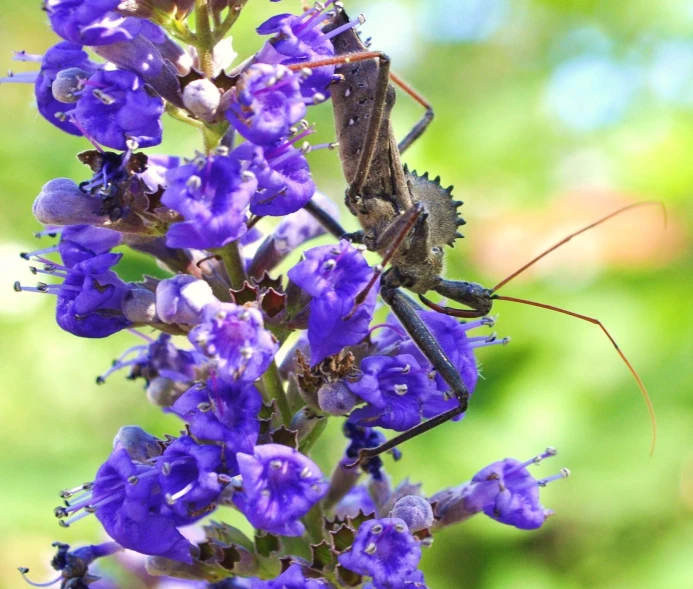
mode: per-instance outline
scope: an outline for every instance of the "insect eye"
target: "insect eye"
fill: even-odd
[[[442,253],[442,249],[440,247],[436,246],[433,246],[431,250],[433,254],[438,255]]]

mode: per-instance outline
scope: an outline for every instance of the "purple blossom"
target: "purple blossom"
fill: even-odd
[[[165,556],[174,560],[192,563],[191,551],[192,545],[178,532],[173,518],[168,514],[162,514],[163,497],[159,484],[159,472],[155,467],[134,462],[125,450],[121,449],[113,452],[109,458],[98,470],[90,496],[67,509],[71,512],[77,511],[80,504],[95,507],[95,513],[108,535],[124,547],[134,550],[143,554]]]
[[[365,521],[360,526],[350,550],[339,555],[339,563],[347,569],[359,574],[373,577],[374,586],[388,588],[403,587],[405,582],[416,570],[421,557],[421,549],[417,540],[413,537],[404,521],[396,518],[384,518]]]
[[[203,321],[190,332],[189,339],[201,352],[216,359],[219,377],[229,383],[240,382],[252,382],[260,378],[270,365],[278,348],[278,343],[275,337],[263,327],[262,315],[257,309],[250,307],[242,307],[229,302],[205,306]]]
[[[133,39],[139,32],[143,23],[140,19],[123,17],[115,12],[121,0],[47,0],[44,5],[50,19],[52,28],[58,35],[71,42],[86,45],[100,45]]]
[[[267,444],[255,447],[253,455],[238,452],[237,458],[243,482],[243,490],[234,494],[234,502],[254,527],[276,534],[288,536],[301,536],[305,528],[299,520],[327,493],[327,484],[317,466],[308,458],[290,447],[277,444]]]
[[[76,105],[74,115],[80,127],[97,142],[110,148],[126,151],[128,138],[134,140],[139,147],[149,147],[160,144],[162,138],[162,129],[161,117],[164,111],[163,100],[158,96],[152,95],[146,90],[143,80],[136,74],[123,70],[100,70],[90,77]]]
[[[157,462],[158,478],[168,508],[174,515],[176,526],[188,525],[200,519],[214,509],[216,501],[224,488],[230,481],[230,477],[225,475],[225,469],[222,464],[222,447],[215,445],[200,445],[190,436],[183,436],[170,444]]]
[[[79,135],[83,134],[65,114],[66,110],[71,110],[71,107],[56,99],[53,92],[53,85],[60,72],[70,69],[76,69],[84,73],[84,78],[88,78],[101,67],[90,60],[80,44],[76,44],[65,41],[59,43],[47,50],[41,61],[40,71],[35,81],[35,95],[38,110],[45,119],[60,129],[70,134]]]
[[[527,530],[539,528],[553,512],[541,506],[538,489],[555,480],[569,476],[569,471],[563,468],[559,474],[542,479],[536,479],[526,468],[533,464],[538,464],[545,459],[556,454],[554,448],[548,448],[545,452],[524,462],[509,458],[494,463],[481,470],[467,483],[455,488],[444,490],[429,498],[430,503],[436,503],[435,514],[439,527],[462,521],[482,511],[491,518],[504,524]]]
[[[156,308],[158,317],[165,323],[194,325],[201,321],[204,307],[209,304],[217,301],[208,283],[189,275],[180,274],[168,279],[163,280],[157,285],[156,294]]]
[[[117,247],[122,241],[122,236],[119,232],[103,228],[86,225],[70,225],[55,231],[61,235],[57,245],[31,252],[21,254],[24,259],[28,260],[32,258],[58,252],[65,266],[71,267],[78,263],[92,258],[98,255],[109,252],[112,248]]]
[[[180,349],[174,345],[171,335],[161,332],[156,340],[150,340],[149,343],[128,348],[113,364],[109,370],[98,378],[97,382],[102,383],[111,373],[129,366],[130,372],[128,379],[143,378],[148,385],[157,378],[163,378],[182,383],[188,386],[197,379],[207,361],[204,356],[194,351]]]
[[[352,422],[362,426],[378,426],[399,431],[404,431],[421,422],[422,407],[428,399],[437,394],[434,383],[429,377],[427,368],[421,368],[415,358],[407,353],[396,356],[373,356],[363,359],[360,368],[363,377],[354,382],[346,382],[349,389],[369,404],[365,407],[354,410],[349,418]]]
[[[298,211],[311,199],[315,192],[315,185],[303,150],[293,147],[293,143],[299,139],[295,138],[265,148],[246,142],[236,148],[232,154],[245,162],[248,168],[257,178],[257,189],[250,202],[250,210],[254,215],[283,216]]]
[[[81,337],[102,338],[128,327],[130,323],[121,312],[122,302],[129,287],[110,269],[121,259],[122,254],[105,253],[76,264],[71,268],[55,264],[51,266],[56,269],[52,274],[65,278],[61,285],[46,285],[42,283],[37,289],[57,294],[56,317],[58,325],[63,329]]]
[[[205,385],[198,384],[192,387],[176,401],[171,410],[188,424],[191,435],[202,441],[212,441],[224,443],[227,449],[226,458],[229,469],[234,475],[238,473],[235,457],[236,452],[251,454],[257,439],[260,427],[258,415],[262,405],[262,397],[253,384],[229,384],[211,377]]]
[[[154,193],[158,191],[160,187],[167,188],[166,176],[168,172],[180,166],[180,158],[176,156],[172,156],[156,154],[154,155],[149,155],[147,159],[147,166],[144,172],[139,175],[140,179],[145,183],[150,192]]]
[[[216,155],[208,158],[198,157],[191,163],[183,165],[168,172],[166,176],[168,186],[161,199],[163,204],[181,213],[186,222],[175,223],[170,227],[167,236],[168,247],[206,249],[221,247],[238,239],[246,233],[246,209],[251,197],[257,189],[257,180],[253,174],[245,173],[239,160],[228,156]]]
[[[358,306],[352,316],[346,319],[353,309],[356,296],[366,286],[373,275],[373,271],[359,250],[343,239],[338,245],[319,246],[305,252],[305,259],[289,270],[288,275],[291,280],[311,296],[308,336],[311,348],[311,364],[315,365],[328,356],[335,354],[346,346],[359,343],[366,337],[374,309],[378,288],[377,282],[370,291],[364,303]]]
[[[434,311],[418,310],[419,315],[457,370],[470,393],[474,392],[479,376],[479,371],[474,353],[475,349],[492,345],[506,345],[510,338],[498,339],[494,333],[488,336],[469,336],[468,331],[483,326],[494,326],[495,320],[490,316],[466,323]],[[421,368],[431,373],[434,369],[431,364],[408,335],[395,316],[391,314],[380,332],[373,338],[382,354],[408,354],[414,357]],[[437,392],[426,396],[422,406],[422,415],[427,418],[437,415],[457,405],[457,399],[449,395],[449,386],[440,375],[435,374],[435,388]]]
[[[252,65],[244,72],[236,86],[232,90],[226,113],[227,118],[233,127],[245,138],[259,145],[272,145],[289,135],[291,127],[305,115],[306,107],[300,89],[301,76],[283,66],[257,63]]]
[[[334,50],[331,39],[342,32],[363,22],[361,16],[327,33],[321,31],[325,24],[333,16],[325,11],[332,2],[326,2],[321,6],[316,6],[299,15],[281,14],[270,18],[256,29],[259,35],[276,35],[268,40],[257,55],[256,60],[264,63],[285,65],[334,57]],[[326,95],[328,84],[334,80],[335,65],[311,69],[310,75],[304,80],[301,89],[304,96],[311,97],[318,93]]]
[[[90,573],[89,566],[97,559],[109,556],[123,549],[120,545],[114,542],[108,542],[98,545],[90,545],[71,550],[68,544],[54,542],[53,545],[57,551],[51,562],[52,568],[61,572],[60,577],[55,581],[49,584],[37,584],[30,581],[27,577],[28,569],[19,568],[20,572],[29,585],[42,587],[53,585],[59,581],[61,582],[61,589],[84,589],[100,578]]]

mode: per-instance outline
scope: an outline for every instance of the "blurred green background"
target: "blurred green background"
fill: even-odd
[[[543,503],[557,512],[539,532],[520,532],[480,516],[440,534],[422,562],[430,588],[646,588],[693,587],[693,342],[691,224],[693,181],[693,1],[685,0],[615,2],[603,0],[356,0],[344,2],[351,13],[365,12],[364,36],[373,36],[373,47],[390,52],[394,70],[420,89],[436,107],[436,121],[405,158],[413,168],[441,176],[464,202],[465,236],[448,255],[447,276],[491,285],[568,232],[627,203],[648,199],[665,202],[670,216],[666,231],[656,206],[634,211],[577,239],[505,289],[505,294],[542,301],[603,319],[647,384],[657,411],[659,435],[655,456],[649,457],[650,431],[646,408],[632,377],[597,327],[553,313],[509,303],[497,303],[499,334],[513,336],[509,347],[480,350],[483,374],[468,417],[406,444],[399,464],[385,459],[395,482],[409,475],[429,493],[465,481],[486,464],[507,456],[528,458],[552,444],[560,455],[535,471],[547,477],[566,465],[574,475],[543,490]],[[81,340],[59,330],[52,317],[54,301],[48,296],[12,293],[13,280],[34,281],[17,253],[38,247],[31,234],[39,228],[30,213],[32,200],[45,182],[60,175],[82,180],[88,175],[73,157],[88,144],[62,134],[37,116],[28,85],[2,84],[0,91],[0,259],[4,268],[0,296],[0,473],[0,587],[23,587],[15,566],[32,566],[36,581],[50,578],[45,568],[53,539],[75,544],[100,538],[97,521],[89,519],[63,531],[51,514],[60,489],[91,479],[121,424],[138,424],[159,435],[179,427],[146,403],[141,386],[116,375],[100,388],[93,380],[134,339],[126,333],[101,341]],[[32,64],[10,64],[12,49],[40,53],[56,41],[37,2],[1,1],[0,64],[24,72]],[[235,48],[243,58],[261,45],[252,29],[274,12],[299,10],[299,1],[252,0],[235,30]],[[311,156],[319,188],[340,202],[344,187],[336,152],[317,152]],[[197,136],[173,122],[159,151],[189,156],[200,144]],[[421,113],[418,106],[402,94],[395,110],[395,127],[401,138]],[[344,448],[335,427],[319,446],[316,459],[328,470]],[[310,111],[319,128],[317,142],[333,139],[329,104]],[[150,261],[132,256],[121,267],[129,280],[155,270]]]

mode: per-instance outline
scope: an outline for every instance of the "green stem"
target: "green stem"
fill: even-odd
[[[248,1],[246,0],[236,0],[229,8],[229,12],[222,22],[217,26],[215,28],[214,33],[214,37],[217,42],[221,41],[229,31],[240,15],[242,9]]]
[[[277,365],[274,359],[262,378],[262,380],[267,398],[266,400],[275,400],[277,404],[283,424],[288,427],[292,418],[291,412],[281,379]]]
[[[313,429],[299,444],[299,451],[308,456],[312,449],[323,433],[327,425],[328,420],[327,417],[322,417],[315,425]]]
[[[303,518],[307,533],[311,543],[314,544],[318,544],[325,539],[324,526],[324,516],[321,505],[318,501],[313,507]]]
[[[236,290],[241,290],[247,277],[244,270],[244,266],[240,251],[238,242],[234,241],[221,248],[216,248],[211,251],[222,259],[231,283],[231,287]]]
[[[169,102],[165,102],[165,111],[168,115],[177,120],[199,129],[203,129],[203,135],[204,133],[204,124],[200,121],[193,118],[188,115],[187,111],[175,106]]]
[[[265,401],[275,400],[277,404],[283,424],[287,426],[291,423],[292,416],[291,412],[275,359],[273,360],[262,379],[265,391]],[[226,269],[230,279],[232,288],[236,290],[240,290],[247,278],[244,269],[243,261],[239,250],[238,242],[231,242],[222,248],[218,248],[212,251],[220,257]]]
[[[211,80],[214,76],[214,59],[213,52],[215,44],[214,36],[211,29],[208,0],[196,0],[196,5],[195,9],[196,15],[196,31],[198,56],[200,67],[204,75]]]

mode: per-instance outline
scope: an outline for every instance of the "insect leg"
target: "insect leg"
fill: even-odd
[[[387,302],[410,336],[435,369],[450,387],[451,391],[459,401],[459,405],[411,428],[377,447],[360,450],[358,461],[348,467],[354,467],[363,460],[376,456],[404,442],[428,431],[466,411],[468,404],[469,392],[459,373],[419,316],[413,303],[409,297],[398,289],[386,285],[381,288],[381,296]]]
[[[403,91],[411,97],[426,110],[420,119],[404,138],[398,143],[398,148],[401,155],[407,148],[422,135],[434,118],[434,111],[432,105],[416,90],[393,72],[389,75],[393,83],[400,87]]]

